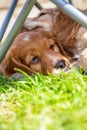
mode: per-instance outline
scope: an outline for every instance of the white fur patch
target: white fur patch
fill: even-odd
[[[76,36],[77,41],[76,42],[76,46],[78,50],[76,51],[78,51],[77,54],[79,55],[85,47],[86,49],[87,47],[87,29],[85,29],[85,28],[81,26],[78,31],[77,35]]]
[[[30,37],[29,39],[29,35],[25,35],[27,36],[24,36],[23,40],[25,41],[29,41]]]
[[[87,30],[83,35],[82,39],[83,38],[87,43]]]
[[[43,27],[48,31],[50,31],[50,26],[47,22],[43,21],[39,22],[41,21],[33,21],[27,24],[29,30],[31,30],[36,27]]]
[[[85,27],[80,27],[77,34],[76,38],[80,40],[82,40],[87,42],[87,29],[83,28]]]
[[[52,73],[55,75],[57,75],[63,70],[59,69],[53,69]]]

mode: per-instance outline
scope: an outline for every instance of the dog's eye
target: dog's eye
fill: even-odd
[[[31,61],[32,63],[36,63],[39,62],[39,58],[36,56],[34,57],[33,57]]]
[[[50,49],[54,49],[54,44],[51,44],[50,47]]]

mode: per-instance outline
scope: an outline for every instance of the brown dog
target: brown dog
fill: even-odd
[[[30,32],[25,32],[18,35],[13,44],[7,53],[5,57],[0,66],[0,69],[4,75],[9,75],[9,76],[15,73],[15,68],[18,68],[23,70],[29,74],[30,74],[34,73],[39,72],[43,74],[47,74],[47,71],[51,73],[58,74],[59,70],[58,69],[60,68],[64,70],[66,70],[69,66],[69,62],[60,52],[59,48],[57,47],[55,38],[48,33],[46,32],[41,31],[39,32],[32,31]]]
[[[30,74],[34,73],[39,72],[43,74],[47,74],[47,72],[53,73],[54,74],[58,74],[60,69],[59,68],[63,69],[64,71],[68,68],[70,67],[69,61],[72,62],[77,59],[78,59],[81,52],[86,46],[87,48],[87,40],[85,37],[86,29],[82,27],[77,23],[66,15],[61,12],[58,8],[54,9],[46,9],[41,11],[39,15],[35,18],[31,19],[29,19],[25,22],[24,26],[21,31],[24,33],[19,34],[15,40],[13,44],[10,48],[4,59],[0,65],[0,71],[5,75],[11,75],[15,72],[14,68],[19,68]]]
[[[54,8],[56,9],[46,9],[42,10],[38,16],[32,19],[28,19],[26,20],[22,29],[22,31],[27,31],[36,30],[38,29],[47,31],[53,34],[54,36],[57,40],[58,46],[60,46],[61,49],[64,56],[65,56],[66,58],[67,56],[70,61],[70,62],[75,59],[78,59],[79,57],[79,56],[84,48],[87,47],[87,38],[85,37],[87,32],[87,31],[84,27],[80,26],[80,25],[65,14],[61,12],[58,8]],[[84,12],[87,16],[87,10],[83,11],[83,14]]]

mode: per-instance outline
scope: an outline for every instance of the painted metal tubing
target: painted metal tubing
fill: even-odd
[[[64,0],[49,0],[58,6],[63,12],[69,16],[74,20],[84,27],[87,28],[87,16],[77,9],[70,4]]]
[[[13,41],[15,38],[18,32],[21,28],[25,20],[32,8],[36,1],[37,0],[26,0],[26,1],[17,19],[12,28],[4,42],[3,42],[1,47],[0,50],[0,63],[2,61],[7,52],[9,48],[13,42]]]
[[[7,13],[3,23],[0,30],[0,41],[1,41],[3,37],[7,27],[12,15],[18,1],[19,0],[12,0],[12,1],[10,5]]]
[[[43,8],[40,3],[36,2],[35,5],[39,10],[42,10]]]
[[[72,0],[68,0],[70,4],[72,4]]]

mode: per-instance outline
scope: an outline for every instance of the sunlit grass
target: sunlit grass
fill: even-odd
[[[66,73],[62,73],[58,76],[56,76],[49,74],[48,76],[44,76],[40,74],[35,74],[37,75],[30,76],[24,73],[25,77],[21,79],[11,80],[4,78],[1,74],[0,79],[0,129],[3,130],[87,130],[87,75],[77,71],[73,69],[71,72],[64,74]]]

